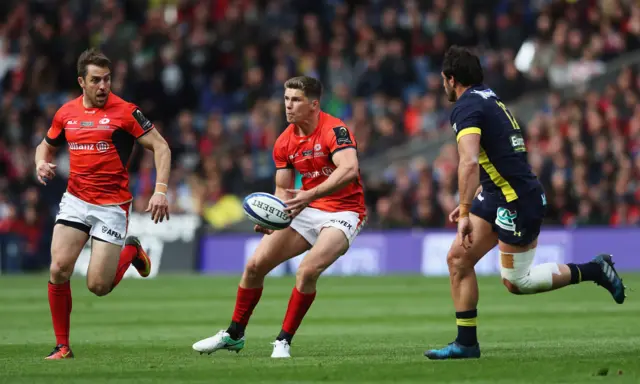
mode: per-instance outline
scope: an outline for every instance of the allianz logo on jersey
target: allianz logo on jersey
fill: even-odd
[[[323,175],[328,177],[329,176],[333,173],[334,169],[330,167],[324,166],[321,171],[304,172],[300,175],[304,178],[315,178],[319,177]]]
[[[108,151],[110,147],[109,143],[103,141],[95,143],[83,143],[69,142],[68,145],[69,149],[73,151],[93,151],[104,152]]]

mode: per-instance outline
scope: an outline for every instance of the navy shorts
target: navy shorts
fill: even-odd
[[[511,202],[507,202],[503,195],[498,193],[482,192],[473,200],[471,211],[474,215],[478,216],[491,224],[494,232],[497,232],[499,240],[507,244],[518,246],[528,245],[538,238],[547,207],[544,191],[541,187],[526,194]]]

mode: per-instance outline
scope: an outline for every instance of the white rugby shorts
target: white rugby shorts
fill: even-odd
[[[127,231],[130,212],[132,204],[130,202],[120,205],[105,205],[105,206],[90,204],[66,192],[65,191],[59,205],[59,211],[56,217],[56,224],[61,224],[78,229],[99,240],[118,245],[123,245]]]
[[[312,245],[314,245],[322,229],[328,227],[333,227],[342,231],[345,235],[350,246],[366,222],[366,216],[351,211],[333,212],[329,212],[310,207],[306,207],[292,221],[290,227],[297,232]]]

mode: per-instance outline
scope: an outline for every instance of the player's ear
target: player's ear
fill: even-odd
[[[77,78],[79,84],[83,89],[85,85],[85,83],[84,78],[80,77]]]

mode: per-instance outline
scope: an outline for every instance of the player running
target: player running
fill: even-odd
[[[277,140],[273,152],[276,167],[275,194],[287,204],[287,210],[294,219],[288,228],[274,232],[256,225],[255,230],[265,234],[255,252],[247,263],[238,288],[236,302],[230,326],[213,336],[197,342],[192,346],[195,351],[210,353],[222,349],[239,352],[245,345],[244,333],[250,317],[262,294],[265,276],[276,266],[308,250],[296,273],[296,282],[291,295],[281,331],[273,344],[272,358],[289,358],[292,339],[316,296],[316,283],[321,273],[345,253],[363,225],[366,215],[363,190],[361,185],[355,139],[342,121],[321,111],[319,103],[322,93],[322,84],[314,78],[304,76],[290,79],[286,82],[284,98],[287,120],[290,124]],[[302,175],[303,190],[292,190],[295,169]]]
[[[499,247],[502,281],[510,292],[516,294],[532,294],[544,292],[587,281],[592,281],[608,290],[618,304],[622,304],[625,298],[624,287],[613,266],[611,255],[602,254],[585,264],[565,264],[548,263],[532,266],[541,225],[546,211],[546,199],[542,186],[528,164],[525,142],[517,121],[493,91],[483,85],[483,72],[478,57],[463,48],[451,47],[445,55],[442,74],[445,90],[450,102],[456,102],[450,118],[456,135],[460,160],[458,171],[460,204],[448,217],[458,223],[458,235],[447,256],[452,296],[456,313],[458,332],[456,340],[444,348],[426,351],[425,355],[431,359],[480,358],[480,350],[476,335],[478,288],[474,267],[477,262],[498,243]]]
[[[156,224],[169,216],[166,194],[170,171],[171,155],[168,145],[152,124],[136,106],[111,93],[111,61],[100,52],[91,49],[82,53],[77,61],[78,81],[83,91],[81,96],[63,105],[57,112],[43,142],[37,146],[35,158],[38,180],[44,185],[55,176],[56,165],[52,163],[56,150],[66,142],[69,150],[70,172],[67,189],[61,200],[52,238],[50,275],[48,295],[57,347],[45,359],[62,359],[74,357],[69,345],[70,314],[72,307],[70,279],[77,259],[86,242],[91,238],[91,258],[87,274],[87,287],[98,296],[104,296],[115,288],[132,263],[142,277],[148,277],[152,264],[137,238],[132,236],[126,238],[132,197],[129,191],[128,163],[136,140],[146,148],[154,152],[157,174],[156,188],[147,209]]]

